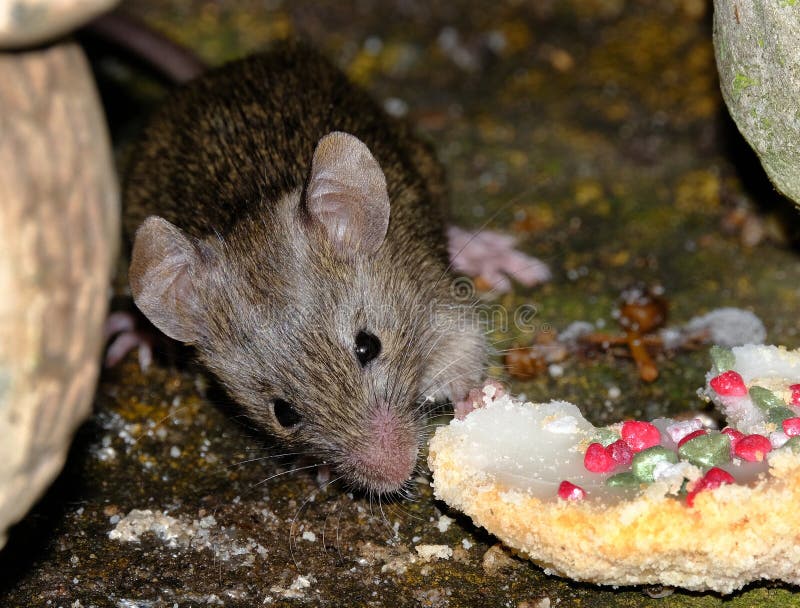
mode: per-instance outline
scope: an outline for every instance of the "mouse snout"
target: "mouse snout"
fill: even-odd
[[[348,464],[365,488],[385,493],[389,493],[398,490],[411,475],[417,462],[418,448],[414,427],[395,413],[388,405],[381,404],[375,410],[366,424],[363,444],[353,451]]]

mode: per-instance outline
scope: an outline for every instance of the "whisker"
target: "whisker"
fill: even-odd
[[[294,554],[294,550],[297,546],[296,541],[292,541],[295,537],[294,531],[298,518],[306,506],[320,493],[325,490],[331,485],[343,477],[341,476],[329,481],[322,486],[311,491],[308,496],[300,506],[295,513],[290,524],[289,533],[289,546],[290,556],[295,566],[295,568],[299,570],[299,565]]]
[[[303,452],[290,452],[288,453],[262,456],[257,458],[253,458],[237,462],[226,466],[227,470],[245,464],[266,460],[275,459],[285,457],[299,455],[303,454]]]
[[[320,466],[325,463],[315,463],[307,466],[299,467],[278,473],[275,474],[255,484],[254,484],[253,488],[268,482],[273,479],[279,477],[283,475],[294,473],[304,470],[315,468]]]
[[[378,504],[379,510],[381,514],[383,522],[390,533],[390,537],[389,540],[394,539],[397,533],[389,520],[386,515],[383,509],[381,496],[379,493],[378,498]]]
[[[323,548],[323,552],[327,554],[328,552],[326,541],[326,532],[328,521],[330,517],[331,513],[328,513],[325,518],[322,529],[321,536],[322,544]]]
[[[341,523],[342,509],[339,509],[339,512],[337,520],[336,533],[336,548],[338,555],[340,563],[344,562],[344,560],[341,551],[341,544],[340,533]]]

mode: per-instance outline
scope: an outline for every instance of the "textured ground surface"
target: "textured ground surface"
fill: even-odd
[[[275,38],[298,33],[311,39],[395,112],[408,114],[435,143],[450,172],[455,218],[465,226],[488,226],[517,234],[525,250],[549,261],[556,279],[544,288],[522,289],[492,300],[510,310],[533,303],[538,313],[524,332],[512,327],[492,334],[498,349],[526,344],[575,320],[603,322],[613,331],[612,310],[621,289],[637,281],[664,287],[674,324],[721,305],[752,308],[767,324],[770,341],[800,346],[796,311],[800,300],[800,268],[792,240],[799,223],[792,205],[774,196],[756,161],[726,118],[715,79],[708,7],[701,0],[637,3],[614,0],[473,3],[455,1],[433,4],[416,0],[319,2],[159,2],[137,2],[135,12],[214,63],[263,47]],[[730,597],[676,592],[663,599],[650,599],[661,590],[599,588],[546,576],[539,568],[503,553],[489,536],[431,499],[426,480],[419,481],[417,501],[383,506],[318,485],[313,469],[288,472],[304,463],[261,458],[275,453],[251,430],[182,350],[143,375],[133,357],[105,376],[97,394],[96,415],[83,427],[63,476],[33,514],[16,529],[1,556],[0,606],[128,607],[301,605],[430,606],[786,606],[800,603],[795,589],[764,582]],[[580,403],[593,423],[605,423],[627,415],[650,416],[700,407],[694,395],[708,363],[704,352],[659,358],[660,379],[646,386],[629,360],[607,356],[572,358],[528,381],[512,380],[512,389],[534,399],[556,396]],[[164,93],[120,61],[100,62],[113,132],[122,144],[134,133],[144,110]],[[136,508],[174,517],[140,518],[157,532],[141,534],[137,543],[108,537],[119,519]],[[419,544],[445,545],[454,551],[448,560],[424,561],[415,549]]]

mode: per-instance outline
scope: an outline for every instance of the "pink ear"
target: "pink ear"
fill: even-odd
[[[321,224],[338,251],[346,255],[357,252],[373,254],[383,242],[388,228],[390,207],[384,173],[366,145],[354,136],[341,132],[333,132],[321,138],[314,153],[310,178],[307,190],[306,205],[310,216]]]
[[[166,335],[181,342],[195,342],[203,333],[204,316],[199,295],[196,288],[196,281],[204,281],[205,265],[198,254],[197,248],[179,228],[159,216],[149,216],[136,232],[129,273],[129,280],[136,305],[151,322]]]

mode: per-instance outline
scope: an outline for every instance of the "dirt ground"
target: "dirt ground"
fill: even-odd
[[[215,64],[270,46],[270,41],[292,35],[307,37],[395,114],[408,116],[435,145],[449,172],[454,222],[470,227],[486,226],[515,234],[523,251],[548,261],[554,273],[552,283],[487,298],[510,309],[532,304],[537,314],[526,330],[499,327],[490,335],[497,350],[529,344],[580,319],[616,332],[613,311],[621,290],[637,282],[663,288],[673,325],[722,305],[755,311],[767,326],[769,342],[799,347],[800,268],[796,243],[798,219],[792,204],[776,195],[727,115],[718,90],[711,37],[710,5],[703,1],[548,0],[491,2],[396,0],[190,2],[141,0],[127,9]],[[93,417],[82,427],[62,476],[1,552],[0,606],[145,608],[203,606],[404,606],[545,608],[549,606],[800,606],[795,588],[764,582],[727,597],[651,588],[601,588],[546,575],[540,567],[510,555],[488,534],[432,498],[428,478],[417,479],[415,500],[381,504],[320,483],[311,464],[286,457],[246,421],[185,349],[172,349],[144,374],[133,355],[102,376]],[[703,349],[656,356],[660,377],[652,384],[641,381],[632,362],[618,352],[569,357],[529,379],[507,378],[512,390],[537,401],[558,397],[576,402],[596,425],[629,416],[670,415],[703,407],[695,395],[709,362]],[[120,58],[90,49],[121,161],[145,114],[168,89]],[[451,558],[425,561],[416,548],[422,545],[445,545],[453,550]],[[503,378],[502,360],[497,358],[492,372]],[[118,526],[125,515],[139,527]]]

